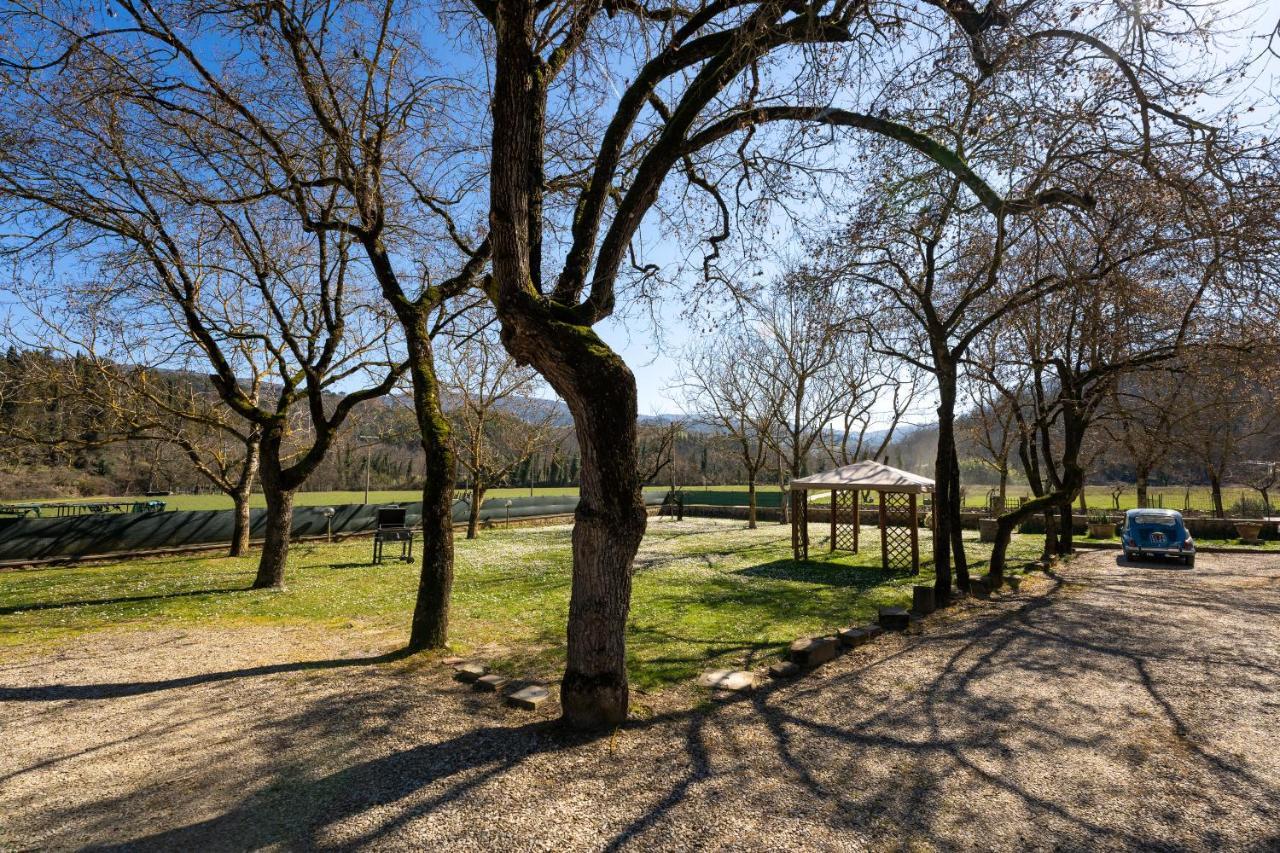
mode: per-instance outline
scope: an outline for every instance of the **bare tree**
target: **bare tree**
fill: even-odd
[[[467,539],[477,537],[480,506],[488,489],[503,480],[535,453],[557,444],[562,437],[556,423],[558,413],[553,404],[535,397],[541,383],[536,371],[516,364],[497,339],[496,331],[486,325],[463,334],[458,344],[442,348],[442,376],[448,401],[446,410],[453,422],[457,456],[470,481],[470,496]]]
[[[416,41],[424,10],[412,4],[345,0],[325,5],[197,2],[159,5],[123,0],[118,18],[101,26],[85,17],[75,2],[20,4],[5,21],[7,44],[21,54],[5,63],[7,106],[5,145],[10,153],[30,151],[21,129],[43,110],[40,93],[46,85],[83,93],[92,109],[115,109],[130,120],[117,125],[119,140],[156,147],[156,154],[130,174],[144,189],[153,177],[192,184],[187,201],[221,210],[269,205],[276,221],[363,254],[363,268],[400,325],[426,465],[423,493],[423,563],[408,645],[412,650],[446,644],[453,560],[451,513],[456,464],[434,364],[433,338],[467,302],[462,297],[484,271],[489,244],[473,231],[485,211],[458,212],[484,176],[484,160],[474,140],[455,141],[452,129],[464,126],[445,116],[453,95],[466,89],[455,78],[437,76],[433,57]],[[9,173],[15,190],[24,182],[20,169]],[[450,115],[476,106],[465,102]]]
[[[755,370],[751,359],[743,359],[740,354],[753,340],[735,325],[699,344],[687,348],[682,355],[682,381],[674,388],[682,397],[682,404],[687,417],[726,434],[731,440],[746,477],[748,489],[748,528],[757,528],[757,481],[769,457],[770,437],[775,430],[777,412],[774,400],[779,396],[766,373]]]

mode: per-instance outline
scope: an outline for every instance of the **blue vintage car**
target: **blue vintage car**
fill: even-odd
[[[1151,555],[1169,556],[1182,559],[1188,567],[1194,566],[1195,550],[1193,539],[1187,530],[1181,514],[1177,511],[1164,509],[1140,508],[1126,511],[1124,528],[1122,532],[1122,546],[1126,560]]]

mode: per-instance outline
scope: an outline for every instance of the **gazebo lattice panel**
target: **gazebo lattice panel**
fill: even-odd
[[[834,515],[834,537],[831,550],[840,550],[854,552],[858,552],[858,532],[856,527],[855,504],[858,492],[845,490],[833,491],[832,511]]]
[[[913,544],[913,529],[917,522],[912,505],[911,494],[889,492],[883,495],[885,517],[884,538],[884,564],[886,569],[895,570],[913,571],[916,554]]]

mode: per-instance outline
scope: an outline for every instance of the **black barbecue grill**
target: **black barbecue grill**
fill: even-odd
[[[373,565],[383,563],[385,542],[400,543],[400,551],[399,560],[403,562],[413,562],[413,552],[414,532],[407,524],[407,510],[398,506],[378,507],[377,514],[377,525],[374,538]]]

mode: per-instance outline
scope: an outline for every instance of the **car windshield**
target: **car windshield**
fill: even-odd
[[[1150,514],[1148,515],[1137,515],[1134,519],[1135,523],[1142,525],[1156,525],[1170,527],[1176,526],[1176,519],[1172,516]]]

